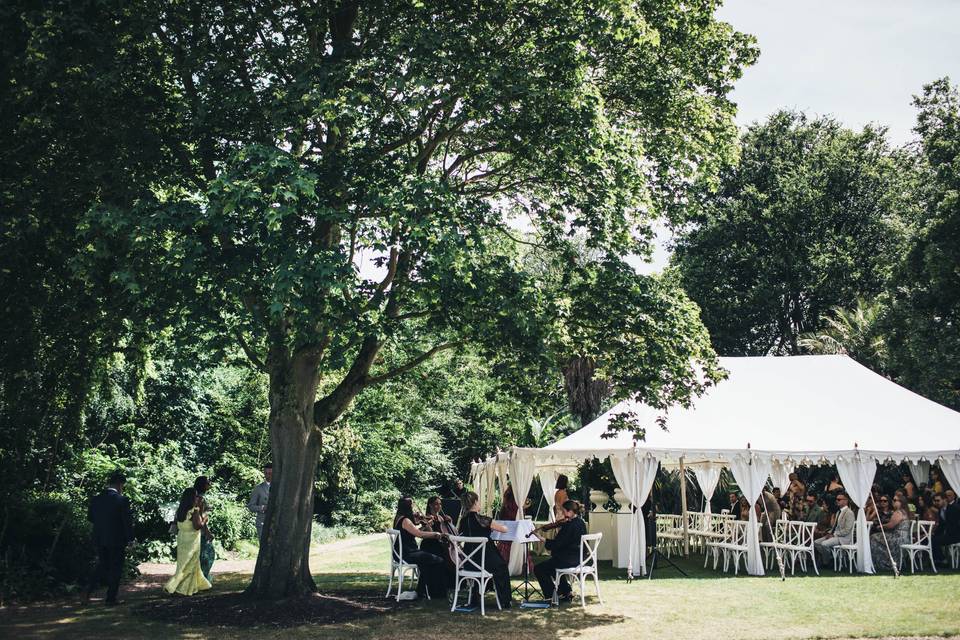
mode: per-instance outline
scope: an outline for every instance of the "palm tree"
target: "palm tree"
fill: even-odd
[[[820,330],[802,334],[799,344],[806,352],[817,354],[846,354],[866,366],[880,373],[885,372],[888,355],[886,341],[880,331],[879,323],[883,309],[881,303],[859,299],[851,310],[835,306],[825,320],[825,324]]]

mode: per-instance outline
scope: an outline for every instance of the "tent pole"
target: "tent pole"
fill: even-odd
[[[684,458],[682,455],[679,459],[679,471],[680,475],[682,523],[684,556],[689,556],[689,540],[688,529],[687,506],[686,480]]]

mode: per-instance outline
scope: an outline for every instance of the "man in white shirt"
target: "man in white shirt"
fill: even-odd
[[[258,538],[262,538],[262,531],[268,502],[270,485],[272,478],[272,464],[266,464],[263,469],[264,476],[265,480],[254,488],[248,501],[247,506],[250,511],[256,515],[256,525]]]
[[[827,536],[815,542],[815,547],[822,566],[828,565],[832,560],[832,547],[843,544],[851,544],[853,540],[856,518],[849,506],[849,496],[845,493],[838,493],[836,502],[839,509],[834,527]]]

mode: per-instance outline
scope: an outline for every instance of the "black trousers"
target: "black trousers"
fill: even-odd
[[[545,599],[551,599],[554,591],[553,579],[555,575],[555,571],[560,568],[566,568],[577,565],[577,562],[561,562],[554,558],[551,558],[537,564],[534,569],[534,573],[539,583],[540,587]],[[566,576],[562,576],[557,590],[560,595],[566,595],[571,593],[572,589]]]
[[[107,590],[106,599],[108,603],[116,602],[124,564],[126,547],[112,547],[101,547],[97,549],[98,558],[95,570],[88,585],[88,592],[93,592],[105,586]]]
[[[484,569],[493,575],[492,583],[501,607],[509,606],[511,598],[511,586],[508,566],[493,544],[489,543],[487,545]]]
[[[431,598],[445,598],[449,580],[446,562],[443,558],[425,551],[418,550],[404,554],[404,561],[410,564],[416,564],[419,570],[420,576],[417,587],[417,593],[422,596],[425,592],[425,587],[429,587],[429,594]]]

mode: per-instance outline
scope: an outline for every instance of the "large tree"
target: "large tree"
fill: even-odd
[[[113,306],[120,284],[80,277],[72,269],[83,242],[75,232],[88,208],[97,203],[129,204],[150,191],[151,185],[172,170],[160,145],[161,133],[173,120],[155,80],[164,67],[143,17],[120,1],[80,1],[43,3],[13,1],[0,4],[0,292],[0,460],[0,494],[19,493],[30,486],[54,487],[58,469],[83,443],[83,417],[89,392],[109,355],[119,348],[136,357],[143,342],[143,331],[133,331]]]
[[[870,127],[854,133],[830,118],[809,119],[801,113],[778,112],[762,123],[751,125],[743,135],[740,163],[722,172],[719,193],[710,192],[694,202],[692,221],[680,234],[674,259],[687,292],[699,306],[717,352],[723,355],[801,354],[800,335],[819,331],[833,308],[850,306],[858,298],[872,299],[882,292],[904,245],[911,176],[898,156],[886,143],[884,131]]]
[[[913,101],[918,111],[916,131],[919,137],[917,170],[918,180],[913,193],[920,206],[914,221],[914,230],[909,247],[893,278],[890,295],[890,309],[884,324],[890,348],[891,370],[901,383],[931,398],[955,408],[960,408],[960,91],[945,78],[924,87],[923,93]]]
[[[271,598],[314,591],[308,560],[315,474],[322,436],[363,390],[402,375],[438,353],[471,342],[503,367],[537,372],[557,361],[546,345],[582,343],[586,356],[614,344],[637,357],[616,362],[644,397],[661,405],[686,400],[703,387],[697,365],[712,370],[712,354],[694,308],[672,285],[634,275],[618,256],[649,251],[650,220],[683,204],[687,184],[708,179],[734,152],[733,106],[725,95],[755,54],[750,39],[712,17],[717,3],[599,1],[381,2],[284,3],[262,0],[241,4],[139,2],[130,9],[147,18],[164,72],[154,85],[179,121],[160,145],[178,167],[134,203],[102,202],[82,230],[89,242],[84,270],[119,261],[111,277],[151,319],[176,324],[183,334],[238,344],[270,380],[270,423],[274,476],[262,544],[250,591]],[[572,275],[569,297],[553,300],[518,256],[517,243],[533,242],[539,250],[563,257],[571,234],[578,232],[601,257]],[[398,364],[382,362],[380,352],[393,343],[414,356]]]

